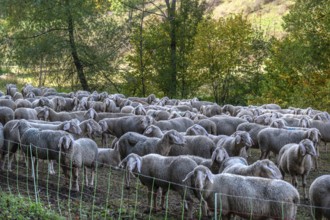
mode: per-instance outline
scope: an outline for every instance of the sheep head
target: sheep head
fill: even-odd
[[[68,152],[72,151],[73,146],[74,142],[73,137],[70,135],[65,135],[59,139],[58,146],[59,150],[63,150],[63,152]]]
[[[214,180],[214,176],[210,170],[206,167],[202,165],[199,165],[195,167],[193,171],[189,172],[183,180],[183,182],[186,182],[188,179],[192,177],[194,181],[194,186],[200,190],[203,190],[208,183],[209,183],[213,184]]]
[[[74,134],[80,135],[82,132],[82,131],[77,122],[75,121],[77,120],[71,120],[69,121],[63,122],[63,130],[68,132]]]
[[[131,153],[119,163],[119,167],[122,168],[126,168],[126,170],[132,174],[134,176],[135,176],[133,172],[136,172],[141,173],[142,159],[140,156],[134,153]]]
[[[177,131],[172,129],[172,130],[169,131],[164,134],[163,139],[164,140],[165,140],[171,145],[179,145],[183,146],[184,145],[186,141],[183,135],[178,132]]]
[[[254,163],[253,168],[256,176],[273,179],[283,179],[283,177],[278,167],[271,161],[267,159],[263,159],[265,160],[259,160]]]
[[[315,151],[314,145],[312,141],[308,139],[303,139],[305,140],[300,141],[299,146],[299,151],[300,155],[304,157],[304,156],[309,155],[313,156],[313,157],[317,156],[316,149]]]
[[[186,134],[187,135],[203,135],[208,136],[208,132],[205,129],[205,128],[198,124],[195,124],[193,125],[187,129]]]
[[[226,150],[224,149],[226,148],[221,147],[217,147],[213,152],[211,157],[212,165],[214,164],[212,163],[218,162],[216,163],[221,163],[223,161],[227,158],[229,158],[229,156]]]

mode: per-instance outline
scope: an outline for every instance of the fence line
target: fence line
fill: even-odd
[[[82,219],[119,218],[150,219],[158,215],[151,212],[152,208],[152,204],[148,204],[148,190],[139,182],[138,177],[141,176],[155,179],[155,178],[142,175],[143,174],[133,172],[137,178],[131,180],[133,183],[130,190],[125,189],[125,170],[107,166],[100,168],[96,167],[94,187],[86,187],[84,183],[85,181],[85,172],[79,171],[79,178],[80,192],[75,192],[70,190],[70,186],[63,184],[68,182],[72,184],[72,164],[66,167],[70,170],[70,174],[69,178],[63,175],[62,168],[64,165],[56,162],[54,166],[55,175],[50,175],[47,168],[49,164],[38,162],[36,167],[27,165],[24,160],[28,160],[33,164],[34,162],[32,157],[25,156],[20,152],[13,163],[13,171],[0,171],[0,186],[2,190],[14,195],[23,195],[37,202],[44,201],[49,206],[58,211],[58,213],[71,219],[78,215]],[[165,209],[161,214],[165,219],[172,218],[184,218],[185,211],[183,199],[174,192],[169,190],[165,197]],[[311,206],[303,204],[298,204],[298,210],[304,210],[306,219],[310,219],[310,212]],[[201,201],[195,200],[194,209],[197,211],[194,216],[202,217],[201,208]],[[175,185],[185,187],[187,191],[195,188],[162,180],[160,181],[168,183],[168,189]],[[31,155],[35,151],[36,155],[39,149],[45,149],[30,145],[28,149]],[[216,220],[219,213],[217,208],[214,208],[214,214]],[[216,199],[215,207],[219,207],[222,212],[222,207]],[[47,157],[52,153],[60,153],[48,149]],[[142,213],[142,209],[149,209],[149,213]],[[273,200],[257,199],[268,203]],[[256,199],[242,196],[241,199]],[[233,196],[223,194],[221,196]]]

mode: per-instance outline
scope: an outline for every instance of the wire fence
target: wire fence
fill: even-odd
[[[78,173],[79,191],[74,191],[74,163],[66,166],[60,163],[54,162],[54,166],[55,174],[50,174],[48,170],[49,169],[48,160],[35,160],[27,155],[36,155],[46,148],[31,146],[25,146],[26,152],[24,155],[19,149],[13,162],[11,171],[7,169],[7,161],[2,160],[4,170],[0,170],[0,184],[1,190],[11,194],[25,196],[37,203],[41,201],[61,215],[69,219],[182,219],[186,218],[187,211],[185,207],[186,196],[190,190],[195,189],[180,184],[186,190],[182,198],[177,192],[168,189],[177,188],[179,184],[168,182],[167,189],[161,189],[170,192],[165,195],[164,207],[159,207],[160,199],[157,199],[159,210],[154,210],[152,205],[148,201],[148,189],[140,183],[139,178],[143,175],[134,173],[137,178],[131,178],[130,188],[127,189],[125,178],[125,170],[105,165],[101,167],[97,166],[95,169],[95,180],[93,186],[86,186],[86,174],[90,178],[90,174],[84,173],[82,168]],[[297,205],[297,215],[296,219],[312,219],[311,211],[312,207],[301,198],[301,202]],[[220,214],[227,212],[226,208],[222,203],[223,196],[232,196],[223,194],[220,196],[215,193],[215,198],[213,210],[213,214],[214,219],[221,219]],[[199,219],[203,217],[202,208],[202,203],[198,198],[198,193],[195,195],[193,208],[194,218]],[[47,158],[54,158],[54,154],[59,156],[57,161],[61,161],[59,151],[52,151],[48,149],[47,154]],[[250,213],[235,213],[238,215],[246,214],[248,219],[253,219],[252,214],[257,207],[251,206]],[[283,215],[279,218],[275,217],[271,219],[287,219],[285,215],[286,210],[283,210]],[[64,175],[63,168],[70,170],[69,175]],[[156,190],[152,190],[161,197],[161,190]],[[241,199],[253,200],[257,198],[242,197]],[[271,201],[264,199],[265,204]],[[8,143],[19,145],[16,143],[7,141]],[[30,166],[36,162],[36,166]],[[13,148],[9,147],[9,151]],[[285,204],[281,204],[285,208]],[[148,177],[155,180],[153,177]]]

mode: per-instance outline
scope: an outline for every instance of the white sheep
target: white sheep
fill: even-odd
[[[316,152],[312,141],[308,139],[304,139],[297,144],[294,143],[283,146],[279,153],[278,160],[278,165],[284,179],[285,173],[290,174],[292,178],[292,182],[293,186],[297,187],[297,175],[302,176],[302,185],[304,193],[304,198],[307,199],[306,186],[306,179],[312,167],[313,162],[311,158],[316,156]]]
[[[198,165],[194,170],[187,174],[186,178],[183,181],[193,178],[194,182],[193,184],[199,191],[209,207],[212,210],[220,208],[220,212],[222,219],[230,219],[230,215],[237,215],[244,218],[257,220],[266,219],[295,219],[297,209],[297,205],[299,202],[299,193],[292,185],[282,180],[269,179],[258,177],[243,176],[232,174],[219,174],[215,175],[206,167],[202,165]],[[217,199],[219,206],[215,207],[215,198]]]
[[[316,220],[322,220],[322,216],[326,218],[326,219],[330,219],[330,175],[322,175],[314,180],[311,185],[309,191],[309,195],[311,206],[312,204],[311,211],[312,215],[315,219]]]

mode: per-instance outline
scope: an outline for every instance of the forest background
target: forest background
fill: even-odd
[[[121,93],[127,96],[136,96],[145,97],[152,93],[159,97],[165,96],[183,99],[195,97],[216,102],[220,105],[229,103],[236,105],[258,105],[266,103],[276,103],[284,107],[311,107],[330,112],[330,0],[245,0],[55,0],[51,1],[33,0],[0,0],[0,77],[2,83],[7,82],[20,84],[31,83],[36,86],[54,87],[59,91],[73,91],[81,89],[91,91],[106,91],[110,93]]]

